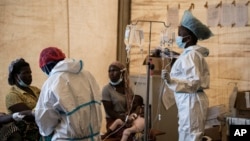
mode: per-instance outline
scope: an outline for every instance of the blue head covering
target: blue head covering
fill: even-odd
[[[197,38],[199,40],[204,40],[210,38],[213,34],[207,26],[202,23],[202,22],[192,15],[192,13],[188,10],[187,9],[184,13],[184,14],[181,21],[181,25],[186,28],[190,30],[190,31],[194,33],[194,34]]]

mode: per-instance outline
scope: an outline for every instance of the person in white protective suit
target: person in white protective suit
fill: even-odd
[[[40,133],[42,136],[51,137],[53,141],[77,140],[80,141],[101,141],[100,134],[102,116],[101,109],[101,93],[98,85],[95,79],[89,71],[83,69],[83,62],[70,59],[66,59],[64,54],[59,48],[53,47],[50,47],[43,49],[40,55],[39,65],[43,72],[45,72],[48,76],[48,78],[42,86],[41,93],[34,112],[36,122],[39,128]],[[48,140],[50,138],[45,138]]]
[[[185,11],[180,25],[178,29],[178,37],[176,38],[176,42],[179,47],[183,49],[183,51],[172,67],[170,73],[163,70],[162,73],[162,77],[168,86],[174,93],[175,98],[178,110],[179,124],[178,130],[179,134],[179,141],[201,141],[204,133],[205,122],[207,113],[208,105],[208,99],[203,89],[209,88],[210,79],[210,75],[208,65],[204,57],[208,56],[209,52],[207,48],[197,45],[197,40],[204,40],[209,38],[213,35],[209,28],[203,24],[196,18],[192,14],[190,11]]]

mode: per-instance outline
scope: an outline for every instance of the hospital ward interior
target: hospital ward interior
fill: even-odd
[[[42,50],[48,47],[57,47],[65,54],[65,58],[70,58],[76,60],[82,60],[82,67],[90,72],[95,79],[100,89],[100,98],[103,89],[110,81],[110,64],[116,60],[124,64],[119,73],[127,74],[127,78],[120,76],[131,89],[134,94],[142,97],[144,118],[142,131],[137,131],[129,136],[128,141],[245,141],[250,139],[250,8],[250,1],[246,0],[137,0],[18,0],[0,0],[0,55],[1,73],[0,82],[1,86],[0,93],[0,112],[8,114],[9,110],[6,106],[6,97],[11,87],[8,83],[11,62],[22,57],[29,65],[32,71],[32,85],[42,89],[44,83],[51,75],[41,70],[41,61],[39,66],[39,57]],[[104,104],[100,102],[102,117],[100,130],[93,140],[104,141],[120,141],[122,138],[112,137],[100,138],[108,131]],[[184,48],[190,43],[184,41],[194,36],[197,41],[194,47],[205,47],[206,55],[201,62],[193,61],[199,63],[199,67],[188,61],[201,57],[201,53],[196,52],[190,56],[185,58],[191,52],[187,50],[193,47]],[[200,137],[192,137],[198,135],[188,135],[193,126],[199,123],[202,129]],[[186,79],[192,73],[196,73],[201,77],[199,87],[194,90],[190,87],[195,83],[196,75]],[[192,100],[186,102],[180,101],[180,96],[189,95],[196,96],[197,101],[193,105]],[[207,109],[203,110],[202,99],[199,95],[206,95]],[[193,109],[199,107],[202,114],[189,114]],[[181,76],[178,71],[188,69],[184,67],[191,67]],[[204,122],[192,122],[202,116]],[[183,85],[180,84],[190,80],[189,84]],[[52,140],[61,141],[52,135]],[[0,137],[4,131],[0,128]],[[182,28],[186,29],[188,36],[186,32],[182,32]],[[128,114],[123,122],[127,122]],[[91,138],[84,138],[83,140],[91,140]],[[210,35],[204,35],[207,31]],[[137,119],[138,115],[132,118]],[[189,88],[188,92],[184,91]]]

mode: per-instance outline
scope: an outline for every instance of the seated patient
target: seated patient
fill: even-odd
[[[121,125],[125,125],[127,127],[123,132],[122,138],[121,141],[127,141],[128,137],[133,133],[135,133],[143,131],[145,125],[144,112],[144,108],[143,99],[142,97],[138,95],[134,95],[133,103],[131,111],[131,114],[129,115],[127,120],[125,120],[125,122],[118,118],[113,123],[109,128],[107,132],[102,136],[102,139],[108,138],[112,133],[116,129]]]

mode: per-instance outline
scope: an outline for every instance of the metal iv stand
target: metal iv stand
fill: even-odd
[[[165,22],[161,21],[152,21],[142,20],[138,20],[133,24],[132,22],[132,25],[135,25],[140,22],[146,22],[150,23],[149,38],[148,56],[147,61],[147,84],[146,99],[145,110],[144,108],[145,112],[145,115],[147,115],[143,117],[145,117],[145,122],[144,137],[144,141],[148,141],[149,139],[149,135],[148,137],[149,131],[149,116],[151,117],[151,115],[149,115],[149,98],[150,86],[149,87],[150,81],[150,69],[151,65],[150,62],[149,58],[150,60],[150,55],[151,41],[151,37],[152,23],[160,23],[165,24],[163,25],[167,28],[170,27],[166,25]]]

